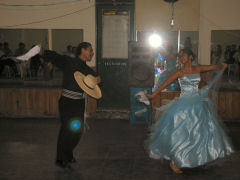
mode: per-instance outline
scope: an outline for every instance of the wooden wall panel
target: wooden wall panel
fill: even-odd
[[[61,95],[61,89],[59,88],[6,88],[0,88],[0,116],[5,117],[56,117],[59,115],[58,110],[58,101]],[[218,113],[222,118],[227,119],[240,119],[240,92],[236,91],[236,92],[218,92],[217,103]],[[156,96],[156,98],[152,102],[152,107],[159,107],[170,100],[174,98],[179,96],[179,92],[163,92]],[[87,113],[90,114],[96,111],[97,107],[97,101],[94,99],[89,97],[87,107]]]
[[[219,116],[223,118],[224,119],[230,119],[228,120],[235,119],[233,120],[239,119],[240,121],[240,92],[219,92],[216,101],[216,105]],[[171,100],[176,97],[179,97],[180,93],[178,92],[161,92],[159,96],[158,94],[155,99],[152,102],[153,109],[154,108],[159,107],[162,105],[163,105],[169,101],[167,100]]]
[[[221,117],[226,117],[225,113],[226,115],[226,97],[224,92],[219,92],[218,97],[218,107],[217,105],[218,109],[218,112]]]
[[[55,88],[57,89],[51,88],[0,88],[0,101],[6,103],[1,103],[0,108],[0,116],[11,117],[54,117],[58,116],[58,100],[61,94],[61,89]]]
[[[87,111],[88,115],[89,115],[95,112],[97,108],[97,100],[89,96],[88,95],[87,102],[88,102],[87,105]]]
[[[232,111],[232,115],[234,119],[236,119],[240,117],[240,93],[238,92],[233,92],[233,100],[232,104],[233,102],[232,107],[233,105]]]
[[[233,117],[232,108],[233,110],[233,102],[232,104],[233,100],[232,95],[234,93],[229,92],[225,92],[225,96],[226,106],[226,117]]]
[[[155,107],[160,107],[161,106],[161,102],[160,98],[161,100],[161,95],[157,95],[155,99],[152,100],[152,106]],[[160,94],[162,94],[161,92]]]
[[[9,110],[12,109],[14,113],[15,112],[17,116],[19,111],[18,109],[19,105],[19,100],[18,99],[16,90],[12,89],[10,91],[10,97],[9,95],[10,102],[11,102],[9,106],[8,105]]]
[[[48,114],[55,114],[55,108],[54,108],[56,105],[56,101],[59,101],[55,99],[57,98],[54,99],[56,92],[55,92],[51,89],[48,91],[49,95],[47,96],[48,110],[49,108]]]

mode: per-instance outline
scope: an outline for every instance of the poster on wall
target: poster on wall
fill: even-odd
[[[129,33],[129,14],[127,11],[123,11],[117,12],[113,11],[115,12],[107,12],[103,14],[102,35],[103,39],[102,40],[102,58],[125,59],[129,58],[128,57],[128,42],[130,34]]]

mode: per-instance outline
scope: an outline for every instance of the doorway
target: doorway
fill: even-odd
[[[98,102],[98,108],[107,109],[129,109],[130,105],[130,89],[128,85],[128,41],[135,39],[134,38],[134,10],[133,5],[120,5],[116,6],[112,5],[98,5],[97,8],[97,70],[100,76],[102,81],[100,85],[101,87],[103,96]]]

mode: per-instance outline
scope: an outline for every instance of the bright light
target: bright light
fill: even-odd
[[[149,42],[152,47],[157,48],[161,46],[162,44],[162,37],[161,39],[160,35],[156,34],[152,34],[149,38]]]

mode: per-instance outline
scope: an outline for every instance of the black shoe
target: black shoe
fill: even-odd
[[[72,168],[69,163],[70,162],[60,160],[56,160],[56,166],[57,166],[64,169],[72,169]]]

